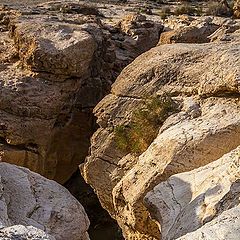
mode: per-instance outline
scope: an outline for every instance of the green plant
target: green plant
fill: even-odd
[[[160,128],[165,120],[173,113],[177,111],[177,104],[167,95],[160,96],[155,96],[145,100],[143,107],[140,108],[133,112],[132,119],[128,125],[119,125],[114,128],[115,139],[118,148],[126,152],[130,152],[138,155],[145,151],[152,142],[156,137]]]

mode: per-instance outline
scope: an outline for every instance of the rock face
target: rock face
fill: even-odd
[[[233,235],[238,233],[233,231],[239,223],[239,203],[240,185],[239,183],[240,147],[239,147],[215,161],[203,167],[189,172],[177,174],[172,176],[166,181],[154,187],[153,191],[149,192],[145,198],[145,202],[148,207],[152,217],[158,221],[161,228],[162,239],[176,239],[199,228],[198,233],[189,234],[189,237],[179,239],[188,239],[191,235],[192,239],[196,239],[201,232],[206,233],[205,239],[238,239],[228,236],[228,234]],[[213,238],[210,238],[212,230],[221,229]],[[222,224],[221,219],[225,219],[224,215],[227,219]],[[232,220],[235,225],[228,224]],[[209,226],[205,224],[210,222]],[[200,227],[204,225],[202,229]],[[223,227],[225,231],[221,228]]]
[[[47,177],[63,183],[78,169],[78,165],[83,162],[88,150],[90,137],[95,129],[95,121],[91,110],[108,92],[112,82],[122,69],[138,55],[157,44],[158,38],[161,28],[152,22],[140,19],[139,33],[124,35],[123,40],[127,38],[130,43],[123,41],[126,48],[123,55],[119,54],[118,47],[119,41],[112,38],[111,32],[123,31],[117,27],[104,25],[91,11],[87,11],[86,15],[80,14],[83,9],[80,4],[73,4],[51,2],[26,11],[17,11],[4,8],[0,11],[0,22],[2,31],[0,35],[0,49],[1,53],[0,60],[0,112],[1,116],[0,125],[0,135],[1,161],[12,163],[26,167]],[[148,42],[146,36],[154,29],[155,38],[153,42]],[[134,37],[145,35],[145,37],[135,41]],[[138,23],[137,16],[134,23]],[[145,27],[148,23],[152,26]],[[11,37],[8,37],[8,30]],[[140,50],[139,45],[143,45]]]
[[[192,233],[190,233],[178,239],[179,240],[197,239],[208,240],[212,239],[215,240],[236,239],[240,238],[239,237],[239,223],[240,225],[239,216],[240,212],[239,210],[239,206],[238,206],[224,212],[222,214],[212,221],[204,225],[203,227]]]
[[[42,230],[56,239],[63,240],[61,239],[84,240],[89,239],[87,232],[89,225],[89,220],[82,206],[65,188],[53,181],[45,179],[45,178],[24,168],[19,167],[5,163],[0,163],[0,175],[1,179],[0,186],[0,204],[1,208],[0,221],[1,228],[4,228],[0,232],[7,239],[7,237],[14,236],[15,233],[22,237],[26,234],[29,238],[31,234],[37,237],[39,234],[39,239],[46,239]],[[11,226],[13,225],[25,225],[23,226]]]
[[[17,225],[15,226],[14,226],[6,228],[0,230],[0,236],[2,240],[30,240],[34,239],[35,240],[55,240],[55,238],[50,236],[46,234],[41,230],[38,229],[31,226],[27,226]]]
[[[190,171],[213,162],[240,145],[240,89],[239,80],[240,58],[239,37],[230,42],[199,44],[181,44],[161,45],[143,54],[127,67],[122,72],[112,87],[111,94],[107,95],[95,108],[95,112],[100,129],[93,135],[90,155],[82,168],[82,172],[86,180],[95,190],[102,204],[118,222],[123,230],[126,239],[160,239],[160,233],[159,224],[151,218],[151,213],[146,207],[143,200],[147,193],[161,182],[167,180],[170,176],[178,173]],[[141,105],[142,99],[156,94],[160,95],[168,93],[181,109],[179,113],[171,115],[161,127],[157,137],[143,154],[135,156],[131,153],[123,151],[117,146],[114,129],[121,124],[128,124],[134,111]],[[141,129],[144,133],[144,125]]]

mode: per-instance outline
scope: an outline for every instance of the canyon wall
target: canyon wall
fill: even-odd
[[[0,13],[1,29],[2,29],[0,46],[1,52],[0,82],[1,86],[0,99],[1,122],[0,126],[1,160],[7,162],[27,167],[32,170],[61,183],[66,182],[77,169],[79,164],[83,162],[88,152],[90,138],[96,127],[95,121],[92,111],[93,107],[109,92],[110,86],[122,69],[136,57],[157,44],[162,26],[151,21],[147,21],[145,16],[137,15],[132,15],[125,18],[115,25],[111,26],[101,22],[99,10],[85,7],[83,12],[81,4],[64,4],[51,2],[46,4],[39,5],[37,9],[23,10],[11,10],[3,7]],[[151,41],[147,40],[150,35]]]

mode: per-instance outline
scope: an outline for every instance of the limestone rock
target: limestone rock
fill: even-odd
[[[81,240],[87,240],[88,236],[87,232],[89,225],[89,220],[82,206],[65,188],[53,181],[45,179],[45,178],[24,168],[14,166],[7,163],[0,163],[0,172],[1,186],[0,199],[1,211],[0,218],[1,228],[6,227],[2,231],[9,234],[16,230],[18,234],[35,234],[35,229],[24,227],[10,227],[13,225],[17,225],[32,226],[41,230],[60,240],[64,239]]]
[[[17,46],[21,62],[33,71],[44,72],[61,75],[66,75],[72,77],[80,77],[86,74],[93,56],[96,47],[92,36],[87,32],[82,29],[81,25],[62,23],[54,21],[51,21],[51,18],[40,15],[41,16],[33,16],[25,16],[18,18],[18,22],[14,24],[12,31],[13,38]]]
[[[31,226],[28,226],[16,225],[14,226],[9,227],[1,229],[0,230],[0,238],[3,240],[33,240],[31,239],[38,240],[55,240],[55,238],[50,236],[46,234],[41,230],[38,229]]]
[[[98,119],[97,121],[100,127],[93,137],[90,154],[82,169],[85,180],[94,188],[102,204],[118,222],[123,230],[126,239],[159,239],[160,235],[159,227],[151,218],[150,214],[143,203],[143,197],[160,182],[165,180],[172,175],[181,172],[185,172],[205,165],[218,159],[224,154],[236,148],[240,143],[239,92],[240,94],[239,75],[240,64],[239,59],[239,38],[231,42],[200,44],[184,44],[162,45],[152,49],[139,57],[132,63],[124,69],[112,87],[111,94],[107,95],[97,106],[94,111]],[[168,93],[182,108],[180,112],[169,117],[160,129],[158,136],[143,154],[138,157],[128,156],[117,147],[114,136],[114,127],[129,122],[133,112],[141,105],[143,97],[151,96],[157,93],[161,94]],[[129,159],[129,164],[123,164],[125,159]],[[115,173],[119,173],[118,178]]]
[[[177,240],[203,239],[201,240],[223,240],[228,239],[235,240],[239,239],[239,233],[240,235],[239,228],[240,222],[239,218],[240,212],[239,206],[232,208],[231,209],[224,212],[219,216],[199,229],[182,237],[181,237]]]
[[[220,220],[215,220],[216,216],[220,216],[220,219],[224,219],[225,211],[236,207],[239,213],[239,199],[240,189],[239,178],[240,174],[239,170],[240,160],[240,147],[239,147],[215,161],[201,168],[196,169],[192,171],[178,174],[172,176],[166,181],[159,184],[150,192],[145,196],[145,202],[149,209],[151,216],[157,220],[161,229],[161,235],[162,239],[176,239],[200,228],[204,225],[203,230],[206,231],[206,237],[211,230],[212,229],[217,229],[218,224],[222,225]],[[224,229],[231,233],[231,228],[235,229],[229,222],[232,217],[234,220],[234,216],[229,216],[230,218],[224,225]],[[239,217],[236,213],[236,224],[239,223]],[[218,234],[212,239],[224,239],[224,238],[217,238]],[[211,226],[206,225],[209,221]],[[225,239],[229,239],[226,234]],[[237,239],[236,237],[230,239]],[[183,236],[181,239],[185,239]],[[222,229],[219,233],[221,234]],[[203,239],[208,239],[207,237]]]

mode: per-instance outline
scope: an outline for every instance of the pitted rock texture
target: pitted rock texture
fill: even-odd
[[[109,26],[102,23],[100,18],[95,15],[84,15],[78,12],[82,5],[77,4],[73,6],[66,3],[51,2],[25,10],[10,10],[3,6],[0,12],[0,25],[3,31],[0,35],[0,112],[1,116],[0,125],[0,157],[2,161],[24,166],[47,177],[62,183],[66,182],[77,169],[79,164],[83,162],[87,154],[91,136],[96,127],[95,121],[92,111],[93,107],[109,92],[110,86],[120,71],[138,55],[156,45],[162,28],[156,24],[136,16],[134,22],[139,31],[134,31],[134,27],[130,28],[134,33],[125,33],[117,26]],[[147,37],[153,29],[154,41],[149,42]],[[117,39],[121,34],[121,41]]]
[[[0,230],[0,238],[3,240],[45,240],[56,240],[55,238],[46,234],[41,230],[31,226],[28,226],[16,225],[14,226],[9,227],[1,229]]]
[[[67,239],[78,240],[89,240],[87,232],[89,225],[89,220],[81,204],[63,187],[57,183],[32,172],[25,168],[18,167],[7,163],[0,163],[0,184],[1,188],[0,197],[1,212],[0,217],[0,222],[1,228],[6,227],[1,231],[11,234],[11,232],[16,230],[20,234],[23,230],[23,234],[31,234],[32,230],[24,227],[17,228],[11,225],[17,225],[32,226],[41,230],[59,240]]]
[[[234,207],[239,212],[240,182],[240,147],[239,147],[217,160],[202,167],[189,172],[182,173],[171,176],[168,180],[159,184],[150,192],[145,196],[145,203],[149,208],[152,217],[158,221],[160,226],[162,239],[175,239],[183,237],[179,239],[185,239],[183,236],[188,233],[193,232],[203,226],[203,232],[207,231],[208,238],[202,238],[205,239],[237,239],[237,234],[234,238],[234,230],[239,222],[239,213],[233,216],[231,217],[230,213],[234,213]],[[208,234],[219,225],[225,214],[228,209],[232,209],[227,218],[229,221],[236,216],[237,218],[234,226],[227,222],[223,224],[224,229],[229,230],[221,236],[222,229],[212,238]],[[194,233],[189,235],[194,239],[197,239]],[[209,221],[213,228],[206,226]],[[218,220],[214,218],[221,218]],[[229,233],[232,237],[228,236]]]
[[[239,37],[230,42],[199,44],[175,44],[158,46],[143,54],[132,63],[124,69],[112,87],[111,94],[107,95],[94,109],[100,129],[93,135],[90,155],[82,168],[82,172],[86,180],[95,190],[102,204],[118,222],[122,229],[126,239],[160,239],[160,231],[158,225],[151,217],[143,202],[144,196],[160,182],[168,179],[171,175],[192,170],[212,162],[239,146],[240,142],[240,84],[239,79],[240,59]],[[137,157],[130,153],[123,152],[117,147],[114,135],[114,128],[121,124],[126,124],[130,121],[132,114],[142,103],[142,99],[156,94],[162,95],[167,93],[181,107],[180,112],[169,117],[162,126],[157,137],[144,153]]]

